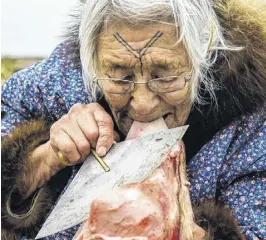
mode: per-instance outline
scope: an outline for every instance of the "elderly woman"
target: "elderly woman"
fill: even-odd
[[[81,3],[81,13],[76,22],[69,32],[68,39],[57,47],[49,58],[13,75],[2,87],[2,235],[4,239],[16,239],[34,236],[44,221],[55,202],[94,147],[101,157],[110,149],[114,141],[123,140],[134,120],[148,122],[163,117],[169,129],[189,123],[189,129],[184,138],[187,160],[187,171],[191,185],[190,194],[194,207],[212,198],[227,205],[232,211],[235,223],[247,239],[266,239],[266,189],[265,185],[266,155],[266,26],[266,8],[263,0],[203,0],[199,1],[183,0],[89,0]],[[77,226],[46,239],[71,239],[78,227]],[[211,216],[204,214],[208,226],[214,224],[214,233],[219,227],[218,215],[214,211]],[[233,235],[218,239],[238,239]],[[197,224],[205,229],[200,219]]]

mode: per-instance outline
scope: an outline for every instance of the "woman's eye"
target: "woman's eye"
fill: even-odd
[[[134,76],[132,75],[127,75],[127,76],[122,79],[125,80],[133,80],[134,78]]]
[[[172,82],[180,80],[178,79],[180,78],[173,76],[175,77],[165,77],[164,80],[166,82]]]
[[[125,85],[130,83],[127,81],[125,81],[121,79],[122,80],[112,80],[112,83],[118,85]]]
[[[153,74],[155,75],[152,75],[152,79],[156,79],[161,77],[157,74]]]

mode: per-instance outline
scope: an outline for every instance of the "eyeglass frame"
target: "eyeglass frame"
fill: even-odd
[[[187,82],[188,82],[192,79],[192,75],[193,71],[191,69],[188,76],[184,76],[185,81],[184,86],[182,89],[170,91],[168,92],[161,92],[153,91],[150,87],[148,83],[153,81],[157,81],[162,79],[174,77],[181,77],[179,76],[169,76],[161,78],[150,79],[150,80],[143,82],[145,81],[136,81],[124,79],[116,78],[99,78],[95,77],[93,80],[93,83],[97,84],[97,86],[101,89],[98,82],[100,80],[118,80],[127,82],[132,83],[133,83],[133,87],[134,86],[132,90],[128,92],[123,93],[119,93],[109,92],[107,93],[114,94],[128,94],[133,92],[135,88],[135,84],[147,84],[148,87],[150,91],[157,93],[169,93],[182,90],[184,88],[185,88]],[[165,82],[167,82],[166,80]]]

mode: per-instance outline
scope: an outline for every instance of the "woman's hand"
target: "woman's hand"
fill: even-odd
[[[76,104],[70,109],[69,113],[65,115],[51,126],[50,133],[50,139],[49,143],[55,153],[57,153],[59,150],[70,163],[69,165],[74,165],[83,161],[84,161],[90,152],[91,148],[94,148],[99,156],[104,156],[117,138],[119,138],[118,134],[113,130],[114,124],[110,115],[106,112],[102,106],[97,103],[85,104]]]

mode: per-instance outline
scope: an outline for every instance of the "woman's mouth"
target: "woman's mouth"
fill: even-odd
[[[168,113],[164,115],[163,114],[163,118],[166,123],[167,127],[170,128],[171,128],[172,124],[173,126],[174,118],[174,114],[172,113]]]
[[[169,115],[173,113],[168,113],[164,115],[163,114],[163,119],[166,120],[168,116],[171,116]]]
[[[162,115],[142,115],[134,116],[130,114],[119,114],[119,116],[117,119],[118,126],[123,133],[124,134],[126,135],[134,121],[145,122],[150,122],[160,118],[161,117],[163,118],[168,128],[172,128],[170,127],[173,126],[174,118],[174,113],[170,112],[167,113]]]
[[[143,115],[137,114],[132,114],[128,113],[127,116],[128,117],[132,119],[134,121],[145,122],[149,122],[153,121],[162,117],[165,121],[166,120],[170,117],[172,118],[174,115],[173,113],[169,112],[164,114],[163,115],[159,113],[155,114],[144,114],[146,115],[142,114]]]

